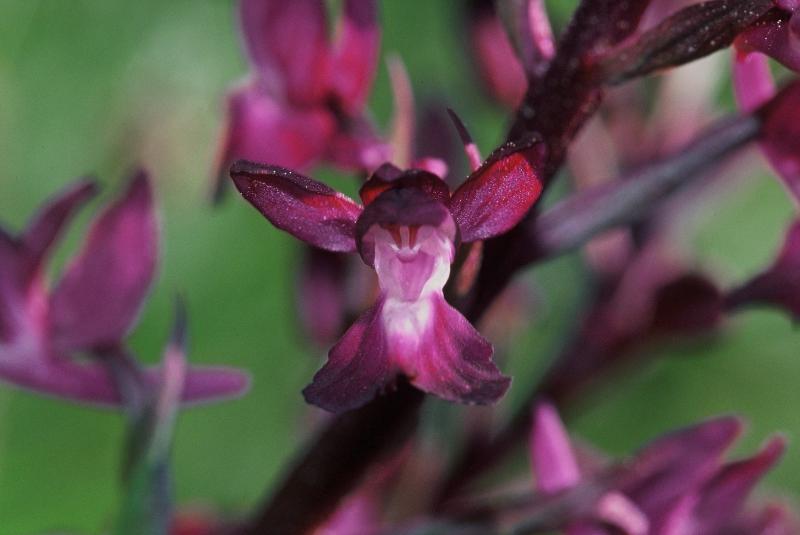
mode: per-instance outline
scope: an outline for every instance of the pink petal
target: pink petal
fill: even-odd
[[[389,160],[391,149],[379,136],[375,131],[373,125],[361,118],[347,120],[331,138],[324,155],[326,160],[342,169],[354,171],[363,171],[370,172]]]
[[[546,402],[540,402],[535,408],[530,443],[530,456],[536,481],[537,488],[541,491],[548,494],[555,493],[573,486],[578,483],[581,477],[576,459],[567,433],[554,406]]]
[[[460,229],[462,241],[469,242],[486,239],[503,233],[509,230],[521,220],[541,194],[540,166],[543,160],[543,146],[536,138],[532,137],[516,143],[508,143],[496,151],[454,192],[451,202],[451,210]]]
[[[329,251],[348,252],[355,250],[355,223],[361,212],[361,207],[346,196],[321,183],[281,167],[262,165],[240,160],[231,167],[231,174],[238,191],[275,226],[312,245]]]
[[[780,307],[793,316],[795,320],[800,319],[800,220],[793,223],[786,233],[785,240],[776,260],[771,267],[748,281],[742,286],[732,291],[728,296],[727,302],[730,307],[737,308],[757,304],[767,304]]]
[[[402,367],[412,384],[424,391],[446,400],[470,404],[492,404],[503,396],[510,385],[510,378],[503,376],[492,360],[493,349],[490,343],[478,333],[469,321],[444,300],[443,295],[435,295],[431,297],[432,305],[430,327],[420,340],[417,355],[406,355]]]
[[[739,106],[744,111],[751,112],[769,100],[775,94],[775,87],[769,67],[767,57],[759,53],[746,53],[735,47],[734,52],[734,59],[732,71],[734,92]]]
[[[329,47],[327,31],[327,19],[323,0],[240,0],[240,16],[245,44],[251,60],[268,92],[271,96],[297,104],[321,103],[328,91]]]
[[[93,223],[81,252],[73,259],[51,297],[49,318],[53,344],[59,349],[65,351],[113,346],[125,337],[135,320],[152,281],[158,256],[158,228],[154,213],[151,187],[147,176],[142,170],[132,177],[127,190],[120,199],[106,209]]]
[[[345,0],[339,29],[339,36],[336,44],[331,67],[331,85],[344,109],[354,115],[362,109],[369,94],[375,74],[380,50],[380,28],[378,24],[376,0]]]
[[[796,202],[800,202],[800,81],[795,80],[781,91],[763,110],[763,131],[761,139],[761,147],[771,164],[793,196]]]
[[[398,371],[390,361],[387,353],[386,338],[381,319],[381,312],[385,301],[380,301],[362,315],[346,332],[336,345],[330,350],[326,364],[316,373],[311,383],[302,391],[307,402],[334,413],[340,413],[355,409],[369,402],[395,378]]]
[[[267,163],[295,169],[307,168],[324,155],[336,128],[335,118],[322,107],[299,108],[283,105],[265,93],[257,84],[249,83],[236,89],[228,96],[226,125],[221,142],[215,170],[216,176],[216,197],[220,195],[228,179],[228,171],[231,164],[240,159]]]

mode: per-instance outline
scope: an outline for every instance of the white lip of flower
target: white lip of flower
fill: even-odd
[[[424,226],[416,228],[398,227],[388,230],[375,225],[370,231],[373,235],[375,246],[374,266],[378,275],[380,287],[386,298],[382,312],[382,321],[390,339],[402,338],[403,346],[415,345],[428,329],[432,316],[432,306],[431,299],[437,295],[441,296],[450,274],[450,266],[455,252],[452,240],[444,231],[432,226]]]

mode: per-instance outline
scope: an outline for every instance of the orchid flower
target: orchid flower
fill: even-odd
[[[217,162],[217,194],[221,193],[230,164],[238,159],[274,162],[287,167],[303,169],[322,159],[348,169],[374,169],[387,157],[387,147],[378,140],[364,114],[365,106],[377,65],[380,35],[375,0],[345,0],[335,39],[329,39],[328,30],[329,22],[324,0],[242,0],[238,6],[245,47],[254,75],[228,95],[227,121]]]
[[[45,205],[19,236],[0,229],[0,379],[20,387],[44,394],[93,404],[118,405],[123,401],[103,359],[106,355],[124,353],[123,342],[135,322],[154,275],[158,256],[158,231],[149,179],[144,171],[133,174],[125,192],[95,219],[80,253],[71,260],[57,284],[48,291],[44,278],[47,259],[67,222],[97,191],[96,184],[87,180],[78,181]],[[247,388],[248,378],[240,372],[224,368],[199,368],[188,372],[182,394],[183,401],[200,401],[239,394]],[[85,353],[98,358],[83,364],[74,358]],[[158,382],[159,371],[153,370],[146,375],[149,382]]]
[[[760,515],[745,507],[746,499],[755,485],[783,454],[786,440],[775,436],[754,456],[738,461],[724,463],[721,457],[741,433],[742,423],[733,417],[717,418],[664,435],[638,451],[633,457],[612,471],[615,475],[603,476],[581,467],[568,435],[553,406],[545,401],[536,406],[531,434],[530,453],[538,490],[545,494],[558,494],[591,482],[594,477],[608,488],[598,496],[592,492],[584,494],[593,502],[576,504],[577,509],[568,517],[566,533],[570,535],[599,535],[615,533],[663,535],[722,535],[744,525],[765,526],[746,533],[762,535],[781,531],[769,531],[779,525],[788,531],[790,518],[776,514],[775,506],[767,506]]]
[[[485,404],[498,400],[508,388],[510,380],[502,375],[491,360],[493,348],[456,309],[446,302],[443,293],[458,244],[483,240],[508,231],[524,216],[540,194],[539,166],[543,156],[543,147],[535,137],[501,147],[452,194],[443,179],[425,170],[402,171],[388,163],[378,169],[360,191],[364,207],[321,183],[281,167],[238,162],[231,169],[232,178],[242,195],[277,227],[312,245],[329,251],[358,252],[365,263],[376,270],[381,292],[374,306],[364,313],[329,352],[327,364],[317,372],[312,383],[303,391],[307,401],[332,412],[342,412],[362,406],[404,374],[415,387],[450,401]]]

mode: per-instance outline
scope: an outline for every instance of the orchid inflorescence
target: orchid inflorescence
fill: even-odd
[[[756,144],[793,199],[800,199],[800,2],[793,0],[582,0],[556,41],[543,0],[472,0],[459,20],[485,94],[513,114],[505,139],[484,159],[461,119],[449,108],[452,132],[416,118],[410,82],[399,58],[389,61],[396,105],[392,132],[383,134],[366,109],[381,52],[378,0],[342,0],[338,9],[322,0],[239,0],[239,21],[251,74],[230,91],[214,175],[214,197],[218,202],[230,182],[272,225],[306,244],[299,289],[300,319],[311,346],[326,345],[327,358],[302,393],[307,403],[330,413],[266,501],[253,515],[231,518],[173,513],[169,497],[169,445],[177,406],[244,394],[249,376],[232,369],[188,367],[185,355],[185,319],[182,305],[160,369],[143,368],[126,343],[152,281],[158,257],[158,228],[148,173],[135,171],[124,192],[92,223],[84,245],[51,289],[42,274],[49,253],[70,217],[97,192],[94,183],[83,179],[52,199],[19,235],[0,229],[0,380],[41,394],[91,404],[122,407],[130,423],[124,477],[126,493],[116,527],[118,533],[321,534],[493,534],[764,535],[800,533],[800,525],[786,502],[748,499],[755,485],[781,458],[787,439],[775,435],[755,454],[733,462],[723,458],[744,427],[738,416],[722,416],[663,434],[624,459],[614,459],[570,435],[559,414],[588,392],[603,387],[620,367],[642,365],[665,341],[717,335],[727,318],[753,306],[772,306],[800,318],[800,219],[791,224],[774,264],[731,288],[689,258],[681,246],[684,220],[711,189],[738,171],[729,164],[747,145]],[[555,359],[502,425],[487,416],[503,400],[512,380],[501,372],[505,351],[485,338],[493,321],[508,330],[528,319],[508,301],[525,295],[514,278],[525,269],[577,249],[582,252],[592,290]],[[417,438],[421,408],[429,397],[484,409],[462,408],[463,439],[446,464]],[[731,75],[738,113],[712,120],[713,82],[690,93],[677,91],[694,61],[730,46]],[[331,165],[358,178],[360,202],[304,174],[317,164]],[[446,151],[430,153],[420,137],[459,138],[470,172],[459,178],[460,158]],[[497,470],[521,444],[526,444],[532,469],[507,482]],[[552,206],[541,203],[566,166],[570,171],[569,193]],[[641,81],[658,72],[654,103],[645,108]],[[773,76],[775,62],[785,68],[779,88]]]

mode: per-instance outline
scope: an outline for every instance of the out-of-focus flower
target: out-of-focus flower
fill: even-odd
[[[513,34],[519,37],[516,49],[495,9],[494,2],[483,0],[472,1],[467,22],[470,42],[477,69],[488,93],[499,102],[512,109],[519,105],[528,87],[528,76],[540,76],[555,52],[555,47],[549,21],[542,0],[524,0],[520,2],[507,2],[503,5],[519,5],[520,13],[509,13],[507,18],[515,27]]]
[[[93,223],[81,251],[69,263],[57,284],[49,292],[44,280],[46,260],[64,227],[74,213],[96,193],[95,183],[81,180],[47,203],[18,237],[0,229],[0,378],[14,385],[48,395],[97,404],[118,404],[122,401],[116,384],[102,360],[104,355],[123,352],[124,340],[135,322],[154,275],[158,254],[158,227],[154,212],[151,188],[146,174],[140,171],[134,174],[122,196],[105,209]],[[240,372],[223,368],[200,368],[189,371],[182,395],[183,401],[196,401],[239,394],[247,387],[247,377]],[[97,358],[84,364],[75,358],[85,353]],[[158,371],[150,371],[145,379],[158,383]]]
[[[736,308],[761,304],[773,305],[783,309],[792,316],[795,321],[800,320],[800,221],[795,221],[788,230],[782,247],[772,265],[768,268],[728,294],[727,303],[729,307]]]
[[[724,417],[711,420],[667,434],[641,449],[629,460],[613,468],[611,476],[601,474],[607,469],[598,469],[599,473],[581,473],[568,436],[554,408],[545,402],[536,408],[531,439],[531,456],[538,488],[544,494],[554,494],[585,485],[600,485],[606,487],[601,493],[584,493],[591,503],[574,503],[575,509],[563,520],[568,534],[609,534],[621,531],[628,534],[677,535],[704,535],[738,533],[745,526],[753,526],[753,534],[789,533],[793,522],[787,514],[777,514],[779,507],[770,505],[760,511],[746,507],[747,497],[760,479],[779,460],[786,443],[781,437],[771,438],[755,456],[725,464],[721,457],[740,434],[742,425],[736,418]]]
[[[394,382],[399,373],[406,376],[414,386],[445,399],[468,403],[490,403],[501,397],[509,383],[492,362],[492,347],[459,312],[446,302],[443,293],[458,244],[483,240],[510,230],[525,214],[542,191],[538,176],[544,148],[534,137],[520,143],[508,143],[489,157],[453,194],[441,178],[421,169],[404,172],[388,163],[377,170],[360,191],[364,207],[321,183],[282,168],[242,162],[233,165],[231,175],[241,194],[275,226],[316,247],[339,252],[359,252],[365,263],[376,270],[381,291],[377,303],[360,317],[329,352],[328,361],[303,393],[309,402],[330,411],[341,412],[361,406]]]
[[[800,73],[800,9],[800,4],[795,0],[775,0],[776,7],[781,8],[774,10],[739,35],[735,43],[739,53],[746,54],[753,52],[759,52],[773,58],[788,68]]]
[[[365,105],[377,65],[380,37],[375,0],[345,0],[339,25],[334,40],[328,34],[329,21],[324,0],[240,0],[239,11],[245,46],[253,73],[244,84],[232,90],[228,98],[227,121],[216,166],[217,195],[225,185],[229,165],[240,158],[303,169],[322,159],[348,169],[374,169],[387,158],[387,147],[377,137],[365,116]]]

